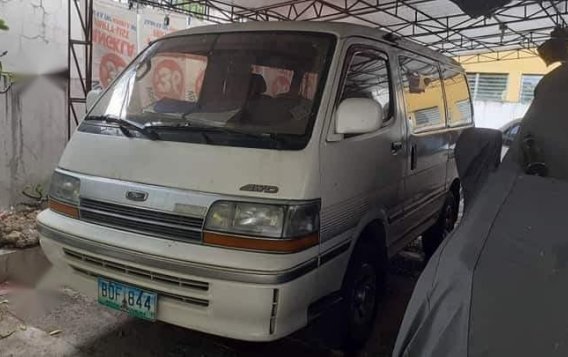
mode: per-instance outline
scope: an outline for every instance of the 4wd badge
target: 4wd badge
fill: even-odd
[[[254,192],[267,193],[274,194],[278,192],[279,188],[276,186],[265,185],[253,184],[248,184],[246,185],[241,187],[240,190],[243,191]]]

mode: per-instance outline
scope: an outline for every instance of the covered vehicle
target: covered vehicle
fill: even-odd
[[[493,172],[494,165],[479,166],[474,172],[480,180],[486,180],[485,185],[472,195],[461,225],[440,247],[430,261],[418,282],[406,312],[392,356],[564,356],[568,355],[568,248],[566,213],[566,200],[568,196],[568,142],[565,137],[568,132],[567,104],[568,88],[568,67],[564,64],[543,78],[535,92],[535,99],[522,122],[520,131],[499,168]],[[474,163],[485,162],[492,163],[499,154],[499,135],[493,135],[495,145],[478,145],[472,140],[458,143],[456,155],[460,169],[459,152],[470,152],[466,157],[477,157]],[[480,186],[480,181],[462,178],[462,182]]]

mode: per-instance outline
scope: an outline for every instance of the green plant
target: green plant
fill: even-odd
[[[5,31],[9,30],[9,28],[3,19],[0,18],[0,30],[4,30]]]

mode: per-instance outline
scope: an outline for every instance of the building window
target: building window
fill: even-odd
[[[520,99],[521,103],[529,103],[533,100],[534,96],[534,92],[535,88],[543,76],[541,75],[522,75],[521,80],[521,88]]]
[[[473,120],[472,106],[468,87],[465,74],[448,67],[444,66],[442,68],[442,76],[445,90],[446,102],[449,116],[448,119],[449,126],[457,126],[471,124]]]
[[[505,100],[508,80],[508,74],[492,73],[468,73],[468,79],[473,100],[482,101],[496,101],[501,102]]]
[[[432,125],[436,126],[440,124],[440,114],[439,107],[435,106],[435,107],[421,109],[414,112],[415,126],[418,128],[423,128]]]

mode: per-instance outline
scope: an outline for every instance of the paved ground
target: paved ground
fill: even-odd
[[[342,356],[340,352],[330,349],[327,340],[332,339],[334,335],[325,329],[333,326],[333,322],[323,320],[286,339],[271,343],[248,343],[224,339],[187,330],[158,322],[154,323],[130,318],[121,313],[110,310],[69,289],[40,289],[20,288],[4,284],[0,288],[0,351],[2,356],[193,356],[197,357],[238,356]],[[414,253],[403,253],[394,259],[386,299],[379,312],[373,336],[364,350],[357,356],[389,356],[407,303],[422,266]],[[48,275],[47,280],[54,279]]]

